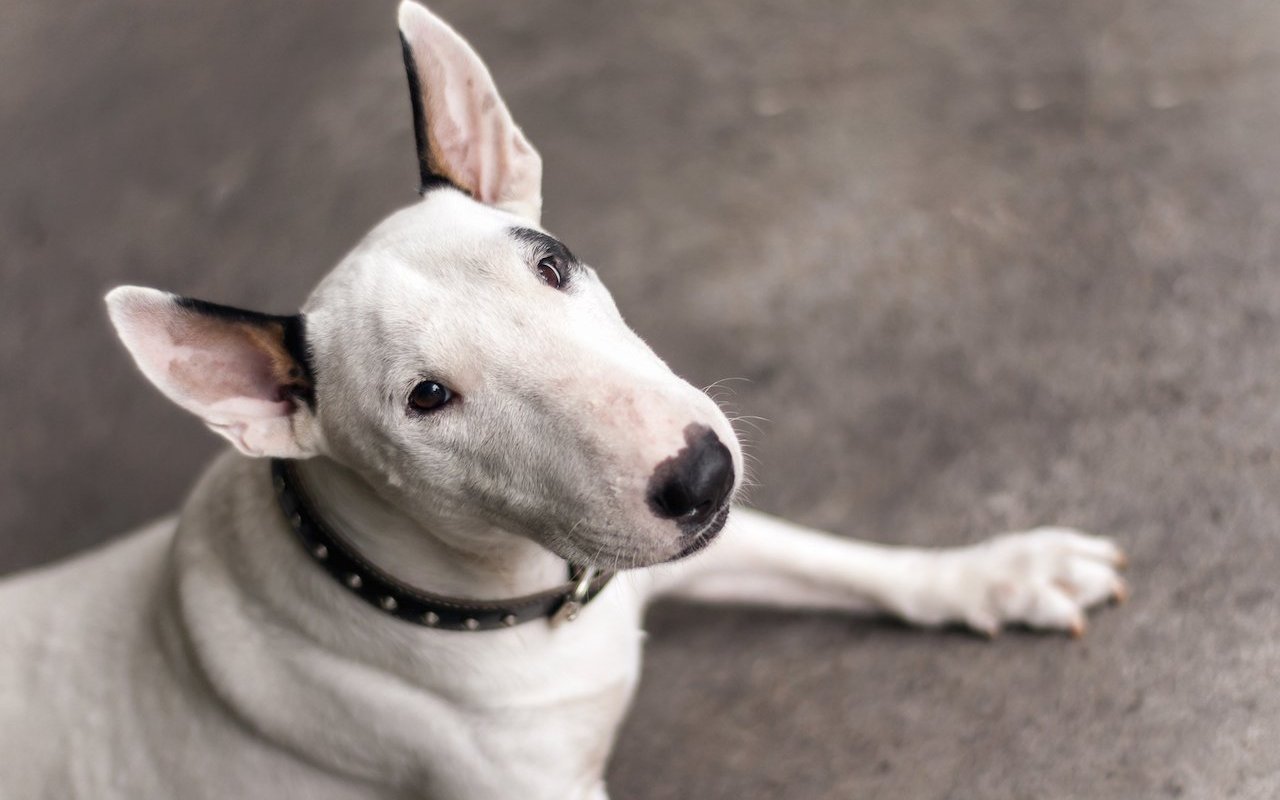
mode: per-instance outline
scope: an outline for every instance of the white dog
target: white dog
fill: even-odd
[[[236,446],[205,474],[179,515],[93,553],[0,584],[0,795],[4,798],[423,798],[467,800],[600,800],[609,748],[639,675],[644,607],[655,595],[809,608],[880,611],[923,625],[960,623],[992,635],[1006,622],[1082,633],[1086,608],[1122,594],[1119,549],[1106,540],[1063,529],[1038,529],[955,550],[910,550],[856,543],[729,506],[742,479],[742,456],[733,429],[713,401],[678,377],[624,324],[597,274],[539,226],[541,160],[509,115],[480,59],[456,33],[419,5],[405,1],[399,13],[419,148],[423,198],[380,224],[323,280],[296,317],[260,315],[130,286],[107,295],[110,317],[142,371],[165,394]],[[727,524],[723,542],[702,555],[662,567],[709,544]]]

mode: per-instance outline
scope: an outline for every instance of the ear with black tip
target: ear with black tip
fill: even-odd
[[[175,403],[200,417],[214,431],[230,440],[241,452],[253,456],[303,458],[315,454],[319,439],[315,422],[313,377],[306,355],[303,317],[262,314],[190,299],[143,287],[118,287],[106,296],[109,314],[117,332],[144,375]]]
[[[422,192],[442,183],[457,186],[477,200],[538,222],[541,214],[541,159],[513,120],[482,61],[462,37],[439,18],[413,0],[403,0],[399,10],[399,24],[412,101]]]

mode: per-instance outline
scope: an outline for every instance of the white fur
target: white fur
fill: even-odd
[[[381,224],[320,284],[304,308],[317,375],[314,405],[278,393],[252,336],[187,336],[185,312],[166,294],[140,289],[115,290],[108,298],[114,323],[148,378],[240,448],[214,462],[175,520],[158,523],[106,548],[0,583],[0,798],[432,798],[436,800],[602,800],[605,758],[639,676],[643,608],[655,596],[894,614],[920,624],[960,623],[992,635],[1007,622],[1081,633],[1085,608],[1124,593],[1114,544],[1066,529],[1042,529],[953,550],[899,549],[848,541],[743,509],[734,510],[720,544],[685,561],[653,567],[679,550],[680,533],[645,504],[646,483],[658,464],[683,447],[686,425],[704,425],[729,447],[738,476],[742,457],[728,422],[711,401],[676,376],[625,326],[596,275],[584,267],[560,293],[543,284],[510,228],[538,225],[540,161],[518,132],[470,47],[424,9],[406,2],[399,15],[429,95],[451,174],[473,180],[472,197],[440,189]],[[251,455],[307,457],[300,470],[324,517],[345,531],[370,559],[403,580],[442,594],[494,599],[539,590],[562,581],[566,559],[629,568],[570,624],[537,622],[483,634],[435,631],[400,622],[359,601],[310,561],[275,508],[266,463]],[[460,399],[426,418],[405,413],[405,394],[424,377],[448,382]],[[188,371],[194,353],[215,367]],[[476,108],[488,133],[474,133]]]

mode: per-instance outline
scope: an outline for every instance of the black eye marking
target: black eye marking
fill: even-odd
[[[510,230],[511,235],[520,242],[528,247],[531,255],[530,262],[541,280],[553,288],[561,289],[570,284],[574,275],[582,269],[582,265],[563,243],[545,233],[527,228],[517,227]]]
[[[415,385],[411,391],[408,400],[408,407],[411,413],[425,414],[440,409],[452,401],[454,395],[452,391],[436,381],[426,380]]]

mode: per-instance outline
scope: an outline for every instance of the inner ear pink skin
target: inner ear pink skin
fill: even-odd
[[[283,347],[283,330],[277,322],[260,326],[247,323],[229,323],[205,317],[196,312],[166,321],[165,330],[172,345],[167,370],[175,388],[180,388],[194,402],[210,406],[235,402],[247,411],[254,406],[270,406],[265,416],[286,413],[293,408],[293,389],[298,386],[301,372]]]
[[[170,399],[197,416],[248,455],[304,456],[307,450],[298,439],[300,427],[295,424],[301,406],[296,399],[312,389],[305,370],[291,355],[286,344],[286,324],[290,318],[274,317],[184,300],[160,291],[123,286],[107,295],[110,315],[122,339],[144,374]]]
[[[541,159],[516,124],[501,98],[486,67],[469,45],[443,21],[418,4],[406,1],[400,6],[399,22],[406,49],[406,65],[411,73],[411,91],[418,92],[423,114],[415,123],[426,129],[417,131],[419,144],[425,149],[420,155],[430,172],[460,187],[477,200],[538,221],[541,209]]]

